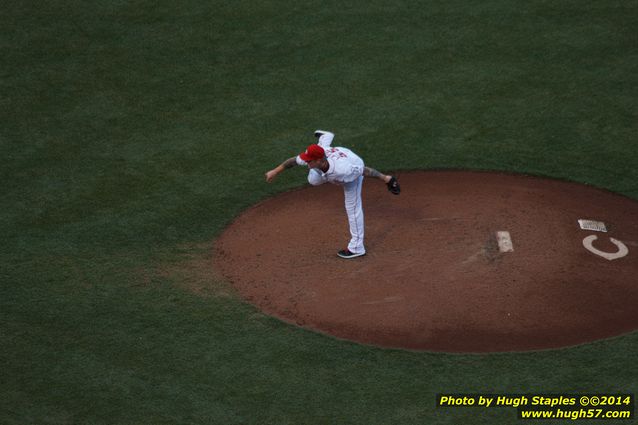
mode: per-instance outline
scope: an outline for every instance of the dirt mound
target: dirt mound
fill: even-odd
[[[337,337],[381,346],[452,352],[518,351],[562,347],[626,333],[638,328],[638,202],[605,191],[578,184],[524,176],[493,173],[445,171],[400,173],[401,196],[390,195],[384,185],[375,180],[365,180],[363,191],[367,256],[346,261],[337,257],[336,252],[346,246],[349,236],[341,188],[331,185],[310,187],[276,196],[244,212],[225,231],[215,245],[215,268],[231,281],[243,297],[269,315]],[[604,222],[607,232],[580,229],[579,218]]]

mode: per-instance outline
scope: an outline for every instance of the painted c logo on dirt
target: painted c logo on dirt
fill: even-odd
[[[598,249],[593,246],[593,242],[599,238],[595,235],[591,235],[583,239],[583,246],[591,252],[608,260],[613,260],[624,257],[629,253],[627,246],[623,243],[613,238],[610,238],[611,242],[618,247],[618,252],[613,253],[602,251]]]

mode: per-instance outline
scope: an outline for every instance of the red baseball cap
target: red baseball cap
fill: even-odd
[[[324,158],[325,152],[323,148],[317,144],[312,144],[307,147],[306,151],[300,154],[300,158],[304,161],[307,162]]]

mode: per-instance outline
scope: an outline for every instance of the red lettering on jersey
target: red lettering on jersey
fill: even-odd
[[[336,153],[342,158],[347,158],[347,155],[345,153],[340,151],[336,148],[331,148],[330,151],[330,153]]]

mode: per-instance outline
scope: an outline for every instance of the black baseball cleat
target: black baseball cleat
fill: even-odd
[[[398,181],[395,176],[392,176],[390,180],[386,184],[390,192],[395,195],[399,195],[401,191]]]
[[[354,253],[347,249],[338,252],[337,255],[342,258],[346,259],[350,259],[363,256],[365,255],[365,251],[364,253]]]

